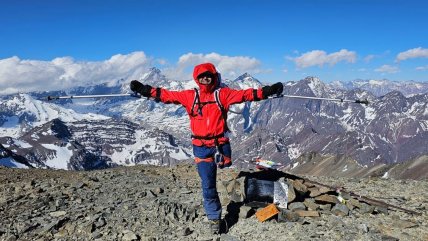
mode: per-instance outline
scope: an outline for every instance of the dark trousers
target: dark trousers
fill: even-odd
[[[202,161],[197,163],[197,167],[198,173],[201,179],[201,183],[203,194],[203,203],[206,214],[209,220],[221,219],[221,205],[216,187],[217,166],[214,160],[208,162]],[[216,147],[195,146],[194,144],[193,149],[194,156],[203,159],[210,158],[214,159],[214,156],[216,152]],[[226,157],[231,157],[231,148],[229,143],[220,146],[222,152]]]

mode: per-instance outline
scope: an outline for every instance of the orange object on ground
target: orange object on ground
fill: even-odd
[[[279,213],[279,211],[275,205],[276,204],[271,204],[256,212],[256,214],[255,214],[257,218],[260,222],[263,222],[269,219]]]

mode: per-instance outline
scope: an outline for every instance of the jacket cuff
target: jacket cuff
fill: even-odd
[[[260,89],[257,89],[257,96],[259,100],[262,100],[267,98],[263,96],[263,93],[262,88],[258,88]]]
[[[152,87],[150,93],[150,97],[151,97],[155,98],[156,96],[156,92],[157,94],[156,88]]]

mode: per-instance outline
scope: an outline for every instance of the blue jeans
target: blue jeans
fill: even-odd
[[[216,220],[221,219],[221,212],[222,210],[221,205],[216,187],[216,182],[217,166],[215,161],[207,162],[202,161],[197,164],[198,173],[201,179],[201,183],[203,195],[203,205],[207,216],[209,220]],[[216,152],[216,148],[214,147],[197,146],[193,145],[193,150],[194,156],[203,159],[211,157],[213,158]],[[231,151],[230,142],[220,146],[222,153],[226,156],[231,157]]]

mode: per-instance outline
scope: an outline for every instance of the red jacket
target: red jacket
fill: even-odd
[[[257,89],[236,90],[225,87],[221,88],[219,95],[219,99],[226,112],[224,118],[219,107],[215,101],[214,92],[218,87],[220,79],[208,86],[199,84],[197,80],[198,75],[207,71],[218,74],[217,72],[212,64],[208,63],[195,66],[194,79],[199,87],[199,94],[200,102],[212,102],[205,105],[200,110],[198,105],[195,105],[192,112],[192,108],[195,98],[195,90],[171,91],[160,87],[160,101],[167,104],[171,103],[183,105],[189,115],[190,121],[190,128],[193,136],[205,137],[205,139],[192,138],[192,144],[199,146],[215,146],[215,140],[209,138],[224,134],[227,129],[227,124],[225,118],[227,118],[227,112],[231,105],[248,101],[260,100],[263,99],[261,88]],[[230,140],[225,136],[218,138],[218,143],[221,144],[228,142]],[[156,97],[156,88],[152,88],[151,93],[151,97]],[[255,99],[255,94],[257,95]]]

